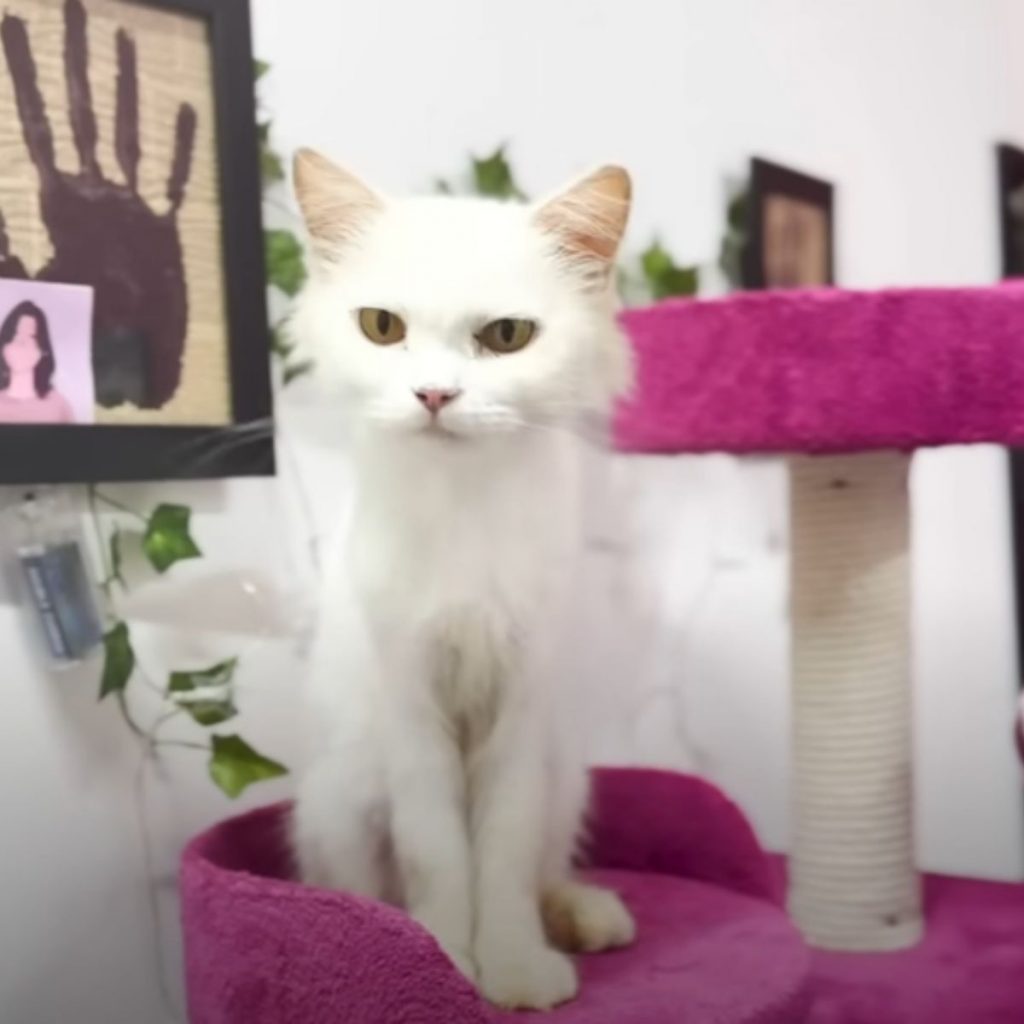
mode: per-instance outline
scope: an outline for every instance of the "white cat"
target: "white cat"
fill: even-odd
[[[293,840],[304,880],[398,903],[433,934],[458,966],[493,1003],[512,1008],[546,1008],[573,997],[578,986],[573,963],[562,949],[593,951],[630,943],[635,925],[616,895],[572,880],[570,865],[587,802],[587,778],[570,690],[554,663],[574,591],[581,532],[582,461],[574,426],[583,415],[607,414],[613,397],[631,381],[631,360],[613,316],[611,270],[629,210],[630,186],[625,171],[606,167],[538,206],[459,198],[386,199],[316,154],[303,150],[294,166],[297,190],[317,264],[298,306],[292,333],[314,355],[320,380],[334,391],[352,418],[355,508],[329,563],[313,675],[325,747],[299,788]]]

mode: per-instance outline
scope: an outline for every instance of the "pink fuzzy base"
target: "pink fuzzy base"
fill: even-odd
[[[582,989],[578,998],[549,1013],[505,1014],[485,1005],[424,930],[399,911],[347,894],[301,886],[289,878],[285,807],[265,808],[220,824],[192,842],[183,856],[181,882],[190,1024],[500,1024],[549,1021],[553,1024],[793,1024],[806,1018],[809,952],[776,901],[778,880],[743,816],[719,791],[695,778],[635,769],[603,769],[596,772],[592,853],[597,880],[620,891],[638,921],[638,940],[628,949],[580,958]]]

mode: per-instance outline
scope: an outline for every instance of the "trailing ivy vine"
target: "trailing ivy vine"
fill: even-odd
[[[307,274],[303,244],[293,231],[275,226],[264,230],[265,261],[268,284],[271,290],[289,301],[296,296],[305,281]],[[258,121],[257,125],[260,150],[260,166],[265,198],[269,200],[268,193],[285,180],[284,161],[271,145],[272,121],[257,98]],[[271,349],[282,365],[282,382],[286,385],[311,371],[313,362],[296,358],[293,344],[285,339],[283,331],[285,316],[281,315],[271,325]],[[255,67],[255,77],[257,85],[269,70],[269,65],[257,60]]]
[[[144,754],[150,756],[165,748],[184,748],[207,753],[209,777],[230,797],[237,797],[249,784],[286,774],[285,766],[259,752],[236,733],[199,732],[196,739],[168,738],[164,731],[171,722],[189,719],[202,731],[222,726],[236,717],[235,681],[239,660],[233,657],[204,669],[172,671],[162,685],[150,678],[136,656],[129,624],[117,614],[116,594],[127,589],[123,573],[125,545],[136,539],[143,556],[157,573],[165,573],[178,562],[203,556],[191,532],[191,512],[185,505],[161,504],[144,516],[92,486],[88,493],[90,514],[103,567],[102,590],[106,600],[107,628],[103,638],[103,660],[98,699],[114,701],[127,727],[143,745]],[[128,697],[132,684],[146,686],[161,702],[149,726],[143,726],[134,715]],[[109,531],[105,530],[100,506],[109,506],[120,518]],[[133,520],[138,529],[129,529],[124,522]]]

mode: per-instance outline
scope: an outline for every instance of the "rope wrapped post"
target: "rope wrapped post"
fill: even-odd
[[[922,935],[920,883],[914,856],[911,772],[911,740],[908,457],[891,451],[833,457],[795,457],[790,459],[792,546],[792,688],[795,797],[789,910],[811,944],[838,950],[885,951],[913,945]]]

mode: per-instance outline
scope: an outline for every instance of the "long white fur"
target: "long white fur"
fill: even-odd
[[[579,565],[583,463],[576,427],[583,417],[606,414],[613,396],[630,382],[629,351],[614,322],[608,266],[624,226],[629,180],[608,169],[539,207],[455,198],[383,199],[319,157],[302,155],[297,164],[297,187],[319,257],[293,322],[292,335],[316,361],[319,381],[342,403],[351,420],[357,500],[328,560],[312,680],[320,746],[299,791],[294,824],[294,844],[305,880],[399,903],[431,931],[458,966],[492,1001],[508,1007],[545,1008],[572,997],[577,987],[573,964],[548,938],[541,903],[589,950],[630,942],[633,923],[616,896],[571,882],[570,865],[587,802],[586,772],[571,689],[557,668]],[[541,325],[536,339],[519,353],[497,356],[482,351],[473,335],[485,322],[504,317],[527,317]],[[404,344],[376,347],[363,336],[353,313],[364,306],[400,314],[409,328]],[[434,423],[413,392],[426,387],[462,391]]]

